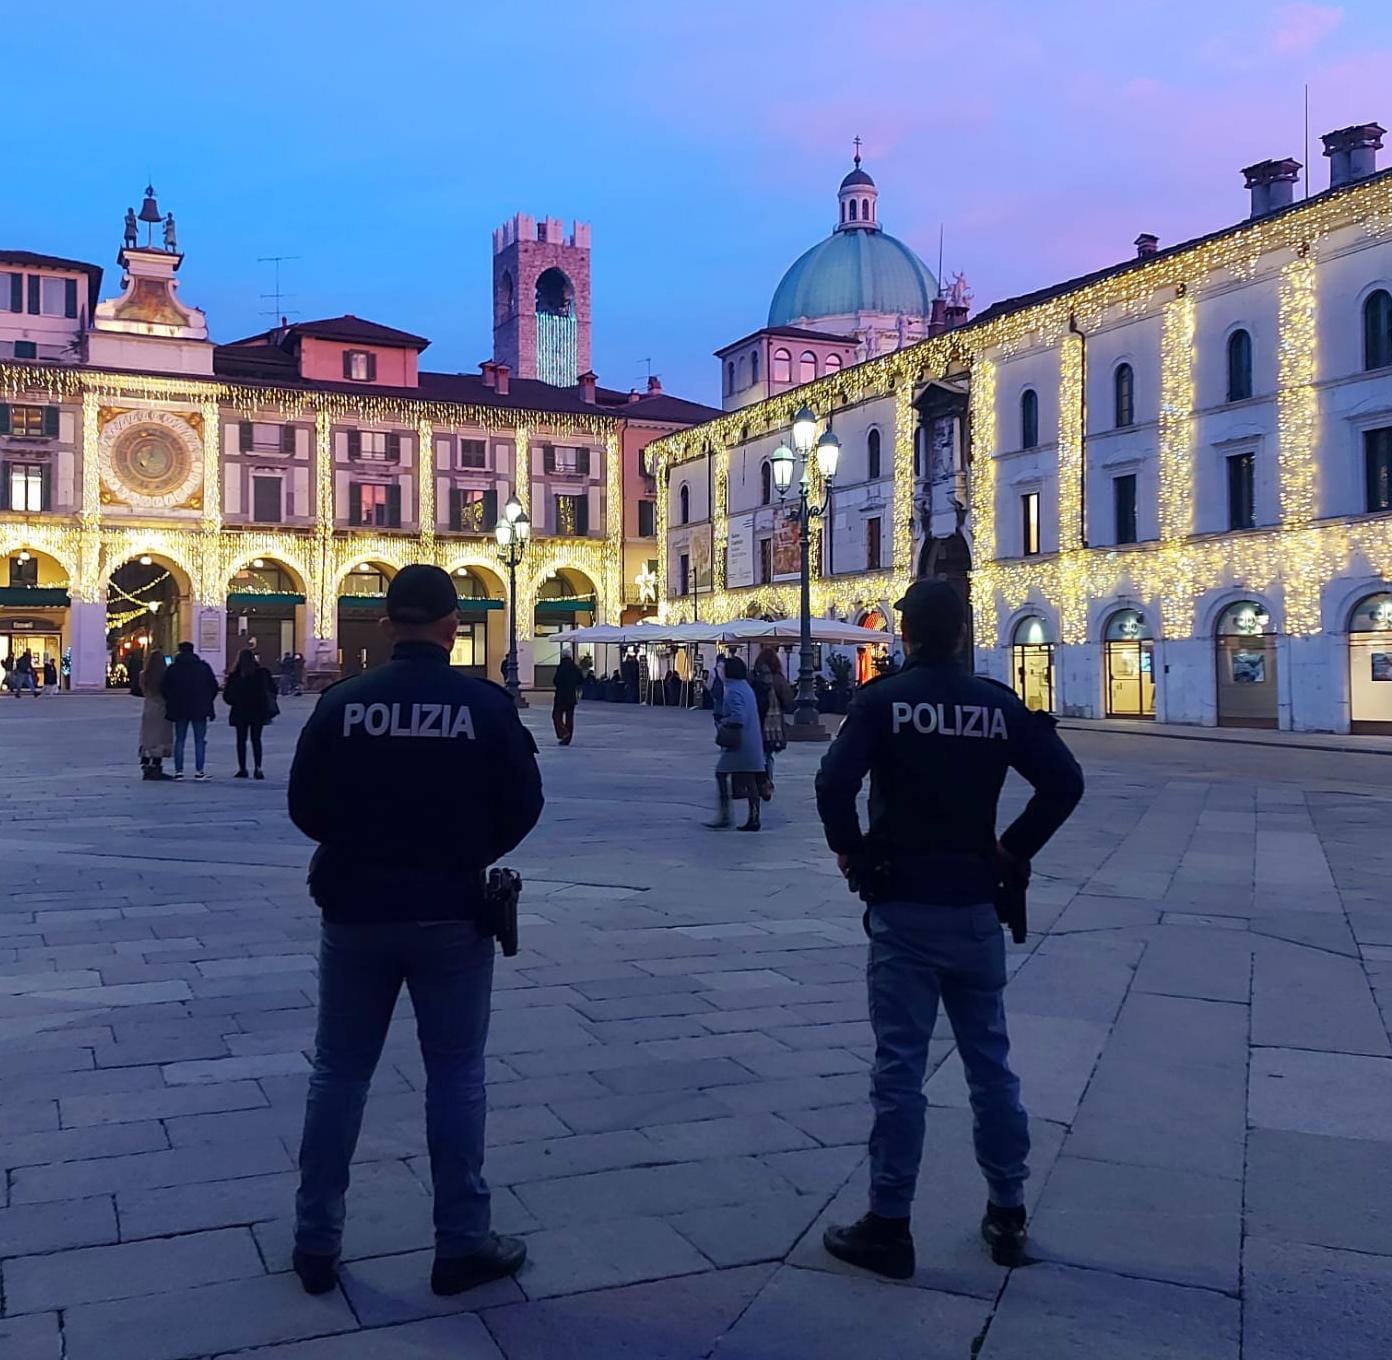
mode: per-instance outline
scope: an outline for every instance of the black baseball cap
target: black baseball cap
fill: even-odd
[[[914,581],[893,607],[900,612],[905,627],[918,645],[949,650],[955,648],[966,621],[965,606],[957,591],[947,581],[939,579],[920,579]]]
[[[426,564],[411,564],[401,569],[389,584],[386,596],[387,617],[394,622],[409,625],[423,625],[435,622],[458,611],[457,593],[449,574],[437,566]]]

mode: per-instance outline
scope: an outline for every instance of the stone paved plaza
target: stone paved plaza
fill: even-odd
[[[419,1058],[405,1002],[374,1086],[357,1160],[341,1291],[308,1299],[288,1272],[294,1165],[312,1030],[317,919],[302,887],[308,847],[284,818],[284,768],[308,700],[292,702],[268,736],[268,782],[231,781],[231,730],[213,729],[209,785],[137,782],[138,703],[126,696],[0,700],[0,1166],[0,1355],[6,1360],[170,1360],[233,1355],[285,1360],[1091,1360],[1351,1360],[1392,1355],[1392,757],[1071,732],[1090,782],[1083,808],[1038,862],[1030,943],[1012,950],[1011,1023],[1035,1140],[1030,1187],[1036,1264],[1008,1273],[991,1265],[975,1234],[984,1191],[971,1156],[964,1084],[945,1029],[936,1044],[927,1151],[916,1216],[920,1271],[910,1284],[887,1284],[831,1262],[818,1245],[823,1221],[862,1210],[869,1054],[859,914],[826,853],[810,804],[814,749],[790,750],[761,836],[705,831],[713,747],[702,715],[582,705],[575,746],[557,750],[540,708],[526,715],[541,741],[548,802],[541,826],[515,859],[528,878],[523,952],[498,964],[490,1066],[489,1172],[498,1228],[527,1235],[532,1258],[520,1277],[447,1301],[428,1293],[431,1236]]]

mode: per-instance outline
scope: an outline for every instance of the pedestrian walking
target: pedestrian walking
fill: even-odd
[[[174,778],[182,781],[186,741],[191,729],[193,735],[196,781],[206,781],[206,743],[208,722],[214,715],[214,704],[219,688],[211,667],[196,655],[192,642],[179,642],[177,652],[164,677],[165,714],[174,725]]]
[[[241,652],[223,690],[223,697],[229,708],[229,724],[234,728],[238,768],[234,778],[248,778],[247,747],[249,738],[252,753],[255,779],[264,780],[262,735],[264,728],[279,712],[276,696],[276,686],[269,670],[259,663],[254,652],[248,649]]]
[[[151,653],[145,665],[141,686],[143,696],[138,747],[143,780],[151,781],[170,781],[174,777],[162,770],[162,761],[173,754],[174,729],[166,714],[163,686],[168,667],[164,655],[156,651]]]
[[[771,799],[774,791],[774,768],[776,755],[787,748],[787,726],[796,702],[792,686],[784,674],[781,660],[775,648],[768,647],[761,650],[755,662],[755,691],[760,703],[762,737],[765,756],[765,779],[761,791],[764,801]]]
[[[716,741],[722,752],[716,762],[718,805],[716,819],[707,825],[718,830],[731,825],[731,799],[742,798],[748,802],[748,816],[739,831],[760,831],[760,786],[766,768],[757,699],[749,683],[747,667],[743,659],[732,657],[727,660],[721,710],[716,726]]]
[[[574,733],[574,717],[584,676],[570,653],[563,653],[559,661],[554,678],[553,724],[558,742],[562,746],[570,746]]]
[[[318,1024],[300,1156],[293,1267],[309,1294],[334,1289],[352,1161],[369,1087],[403,982],[410,991],[425,1070],[427,1139],[434,1192],[435,1252],[431,1289],[446,1296],[516,1272],[526,1259],[525,1243],[491,1231],[489,1190],[482,1174],[485,1139],[484,1045],[488,1030],[494,946],[483,921],[485,871],[524,839],[539,819],[543,800],[534,744],[506,690],[449,666],[458,618],[457,590],[450,576],[435,565],[405,566],[388,585],[383,626],[394,647],[390,662],[326,690],[302,732],[289,778],[289,813],[296,826],[319,845],[311,862],[310,891],[322,912]]]
[[[278,665],[278,677],[279,695],[289,697],[295,688],[296,665],[294,656],[287,652],[282,657]]]
[[[58,684],[58,673],[57,668],[52,658],[45,658],[42,668],[42,672],[45,691],[52,689],[56,691]]]
[[[26,649],[18,658],[11,676],[12,693],[16,699],[26,690],[37,697],[38,692],[35,680],[32,651]]]
[[[919,580],[898,603],[907,662],[900,673],[864,684],[823,761],[816,782],[818,811],[837,863],[867,904],[869,1010],[877,1048],[871,1077],[870,1210],[853,1225],[828,1227],[823,1244],[833,1256],[890,1278],[909,1278],[916,1268],[910,1216],[924,1141],[924,1081],[928,1049],[941,999],[967,1073],[977,1160],[989,1187],[981,1233],[998,1265],[1019,1265],[1025,1260],[1028,1120],[1011,1070],[1003,995],[1006,979],[1004,943],[994,901],[1000,884],[1023,885],[1030,861],[1072,812],[1083,792],[1082,773],[1047,715],[1029,710],[1007,686],[964,672],[955,658],[966,624],[964,604],[947,582]],[[995,830],[998,794],[1011,767],[1035,787],[1033,797],[998,841]],[[869,829],[862,833],[856,801],[865,774],[871,777]]]

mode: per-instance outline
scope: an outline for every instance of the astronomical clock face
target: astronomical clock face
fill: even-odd
[[[134,507],[156,509],[177,507],[186,503],[200,484],[202,444],[197,432],[178,414],[154,410],[138,410],[125,413],[106,424],[100,435],[100,452],[103,481],[114,497]]]

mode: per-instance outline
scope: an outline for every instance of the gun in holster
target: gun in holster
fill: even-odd
[[[489,873],[484,887],[482,923],[485,931],[496,938],[505,957],[514,957],[518,951],[518,907],[523,880],[518,872],[505,868],[494,868]]]
[[[1029,861],[1020,861],[1018,869],[1004,872],[1001,881],[997,886],[994,899],[995,910],[1000,923],[1010,930],[1012,941],[1018,945],[1026,942],[1028,929],[1027,906],[1027,893],[1030,875]]]

